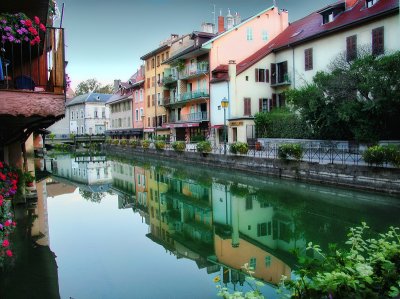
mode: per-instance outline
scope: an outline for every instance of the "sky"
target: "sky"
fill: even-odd
[[[125,81],[137,70],[142,63],[140,57],[158,47],[160,42],[166,39],[173,33],[182,35],[196,30],[200,30],[202,22],[213,22],[213,16],[214,4],[218,16],[221,10],[223,16],[227,16],[228,8],[233,13],[238,12],[243,19],[251,16],[273,5],[274,0],[146,0],[142,1],[132,0],[63,0],[57,0],[60,10],[64,2],[63,28],[65,28],[66,44],[66,58],[68,62],[67,71],[71,79],[72,88],[76,87],[80,82],[93,77],[103,84],[112,84],[114,79]],[[335,1],[336,0],[276,0],[277,7],[289,10],[289,21],[292,22]]]

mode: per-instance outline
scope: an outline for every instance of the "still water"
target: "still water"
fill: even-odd
[[[296,263],[292,251],[304,252],[307,242],[319,243],[325,249],[329,243],[343,242],[348,228],[366,221],[375,232],[384,232],[390,225],[400,226],[400,198],[253,176],[190,165],[170,164],[147,160],[128,161],[104,156],[74,157],[65,155],[56,157],[45,165],[53,174],[38,184],[39,197],[31,232],[41,236],[36,238],[40,248],[49,248],[55,262],[48,274],[43,275],[41,288],[57,290],[44,298],[72,298],[76,299],[123,298],[216,298],[216,285],[212,280],[219,274],[221,282],[233,290],[247,290],[248,286],[240,269],[246,262],[255,268],[255,277],[268,283],[262,290],[267,298],[276,298],[275,287],[282,275],[290,277]],[[36,267],[32,258],[23,262],[26,268]]]

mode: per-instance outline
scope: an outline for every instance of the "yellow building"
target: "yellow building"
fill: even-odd
[[[141,59],[145,61],[145,100],[144,133],[145,138],[150,138],[156,135],[161,136],[159,135],[169,136],[170,132],[170,128],[163,128],[163,123],[167,123],[167,114],[165,108],[161,105],[164,97],[164,92],[163,81],[165,74],[165,69],[170,67],[166,64],[162,64],[165,60],[169,59],[171,43],[180,36],[177,35],[173,35],[167,40],[162,42],[158,48],[142,56]]]

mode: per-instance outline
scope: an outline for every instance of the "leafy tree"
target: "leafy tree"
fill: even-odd
[[[75,92],[76,96],[91,92],[106,93],[112,93],[113,91],[113,86],[110,84],[102,86],[96,79],[89,79],[79,83],[77,87]]]
[[[377,57],[367,54],[352,62],[347,62],[341,55],[333,62],[329,72],[318,72],[311,83],[299,89],[287,91],[288,100],[301,115],[306,122],[315,138],[326,139],[355,139],[359,141],[375,142],[380,139],[400,139],[400,133],[398,129],[400,125],[400,52]]]
[[[96,192],[98,193],[83,190],[79,190],[80,195],[86,200],[97,203],[100,203],[103,198],[104,198],[105,194],[100,192]]]

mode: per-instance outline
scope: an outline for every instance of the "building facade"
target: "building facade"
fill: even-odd
[[[88,94],[84,94],[76,97],[70,101],[67,105],[70,120],[69,125],[71,135],[72,134],[81,135],[85,134],[94,135],[98,135],[105,134],[107,128],[109,124],[109,108],[105,105],[112,95],[109,94],[92,93]]]

